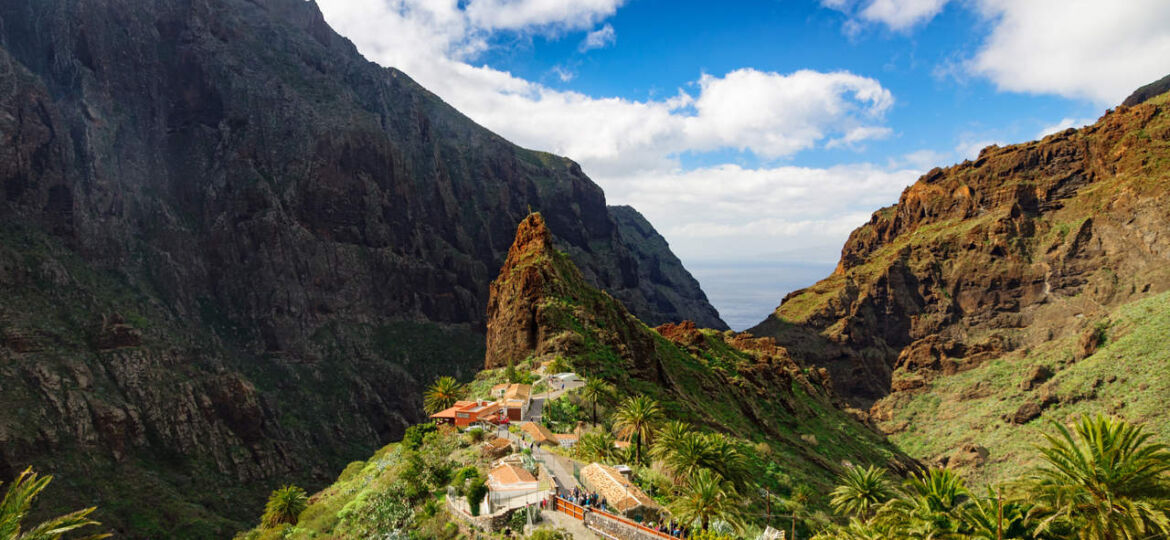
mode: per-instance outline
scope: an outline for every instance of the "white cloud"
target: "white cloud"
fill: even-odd
[[[579,51],[584,52],[590,50],[604,48],[616,42],[616,33],[612,25],[607,23],[601,28],[588,33],[585,38],[578,47]]]
[[[859,16],[866,21],[881,23],[896,31],[905,31],[920,23],[926,22],[932,19],[941,12],[948,0],[873,0],[870,4],[860,11]]]
[[[787,166],[753,169],[728,164],[687,171],[655,171],[620,179],[611,188],[614,194],[638,208],[671,241],[672,249],[684,260],[742,260],[755,257],[765,258],[778,252],[817,253],[826,258],[823,262],[835,262],[839,248],[852,230],[867,221],[873,210],[895,202],[903,189],[915,181],[922,171],[914,169],[884,168],[866,164],[845,165],[825,168]]]
[[[901,32],[909,30],[918,25],[929,21],[941,12],[949,0],[821,0],[820,4],[824,7],[842,12],[849,16],[843,28],[846,34],[853,36],[861,31],[864,23],[873,23],[885,25],[892,30]]]
[[[1170,73],[1170,2],[1163,0],[970,0],[954,4],[970,7],[989,23],[990,33],[978,48],[965,54],[965,62],[946,61],[936,69],[936,75],[954,75],[957,70],[989,79],[1002,91],[1047,94],[1089,100],[1106,105],[1115,105],[1134,89]],[[907,31],[934,18],[952,0],[820,0],[823,7],[840,11],[848,16],[842,30],[853,37],[867,24],[880,24],[896,31]]]
[[[555,66],[551,69],[552,73],[556,75],[561,82],[569,82],[575,78],[576,74],[569,69],[558,65],[559,66]]]
[[[1002,146],[1006,143],[996,139],[980,139],[972,140],[964,138],[955,146],[955,152],[959,155],[961,159],[966,159],[973,160],[977,159],[981,151],[986,147],[994,145]]]
[[[568,30],[585,29],[614,14],[625,0],[470,0],[467,4],[465,11],[472,24],[480,28],[491,30],[521,30],[535,27]],[[414,0],[395,0],[404,4],[411,4]],[[446,0],[447,4],[456,5],[455,0]],[[435,3],[443,3],[444,0],[430,0]]]
[[[1064,118],[1056,124],[1046,126],[1040,130],[1036,136],[1037,140],[1049,135],[1063,131],[1070,128],[1077,128],[1094,123],[1097,119],[1089,118],[1083,118],[1079,119],[1069,118]]]
[[[1137,87],[1170,73],[1170,2],[1163,0],[1130,0],[1111,2],[1096,0],[979,0],[981,12],[995,23],[991,34],[971,63],[971,69],[993,81],[1000,89],[1014,92],[1047,93],[1092,100],[1104,104],[1116,104]]]
[[[593,11],[555,10],[548,1],[471,0],[463,10],[455,0],[318,0],[328,22],[375,62],[400,69],[477,122],[519,144],[571,157],[603,187],[611,204],[631,204],[647,215],[685,261],[718,257],[739,261],[772,245],[771,251],[835,253],[851,229],[867,220],[871,210],[896,201],[899,191],[919,174],[917,170],[861,165],[828,168],[774,167],[746,169],[736,165],[718,165],[691,171],[681,170],[678,155],[738,149],[768,160],[787,157],[806,149],[827,145],[852,145],[890,135],[882,120],[895,98],[876,80],[844,71],[826,72],[804,70],[783,74],[744,68],[721,74],[697,74],[694,83],[665,96],[641,100],[599,97],[551,88],[471,61],[489,45],[493,27],[513,32],[544,32],[551,28],[592,28],[620,2],[590,2]],[[490,20],[472,13],[472,7],[489,5],[536,6],[523,17],[515,14]],[[554,68],[552,73],[566,81],[572,73]]]

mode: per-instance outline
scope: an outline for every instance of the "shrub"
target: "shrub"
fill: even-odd
[[[483,441],[485,437],[485,433],[483,429],[477,427],[472,429],[468,431],[468,436],[472,443],[479,443]]]
[[[261,521],[265,527],[275,527],[282,524],[295,525],[298,521],[299,515],[308,507],[308,497],[304,490],[296,486],[287,485],[272,492],[268,501]]]
[[[472,516],[479,516],[480,504],[488,491],[484,478],[476,476],[470,483],[467,489],[467,498]]]
[[[404,433],[402,442],[404,447],[410,450],[416,450],[422,445],[424,437],[428,433],[436,431],[435,425],[427,423],[414,425],[407,428]]]

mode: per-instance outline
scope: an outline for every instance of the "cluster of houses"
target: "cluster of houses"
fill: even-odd
[[[491,388],[489,398],[457,402],[451,407],[430,416],[435,423],[465,429],[475,426],[515,424],[526,441],[516,441],[503,437],[490,438],[482,443],[484,453],[492,462],[487,482],[488,492],[485,501],[487,513],[506,512],[518,507],[531,504],[548,496],[551,487],[547,482],[542,489],[543,467],[521,452],[525,445],[572,447],[579,441],[581,426],[572,433],[554,433],[539,422],[527,421],[533,398],[531,385],[522,384],[500,384]],[[629,469],[624,466],[615,467],[594,463],[580,469],[579,481],[585,489],[600,496],[611,510],[639,521],[658,519],[663,509],[631,482]],[[549,376],[550,388],[556,390],[581,384],[580,378],[570,372]],[[621,441],[617,445],[628,446],[629,442]]]
[[[457,401],[453,406],[430,416],[437,425],[453,425],[461,429],[465,429],[475,424],[489,423],[496,424],[504,424],[521,421],[528,413],[531,403],[531,386],[523,384],[501,384],[493,387],[490,393],[494,400]]]

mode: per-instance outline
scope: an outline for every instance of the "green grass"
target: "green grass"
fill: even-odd
[[[1049,422],[1067,422],[1083,414],[1110,414],[1145,425],[1159,440],[1170,443],[1170,413],[1165,406],[1165,398],[1170,395],[1170,381],[1164,375],[1170,368],[1170,349],[1165,346],[1166,335],[1170,335],[1170,293],[1164,293],[1119,307],[1108,316],[1113,323],[1106,328],[1095,323],[1087,324],[1085,332],[1104,328],[1108,338],[1105,345],[1089,357],[1073,363],[1079,332],[1027,351],[1014,352],[965,372],[934,380],[925,393],[892,395],[894,418],[882,425],[888,428],[906,423],[905,430],[890,436],[893,441],[910,455],[929,460],[948,453],[964,443],[975,443],[991,450],[988,463],[976,471],[966,471],[977,486],[1009,480],[1025,469],[1036,458],[1031,446],[1040,440],[1039,433],[1049,429]],[[1050,406],[1040,417],[1023,426],[1010,425],[1001,417],[1014,413],[1023,403],[1037,398],[1039,390],[1023,391],[1018,385],[1033,365],[1046,365],[1056,372],[1049,383],[1062,402]],[[979,387],[983,396],[964,400],[960,395]]]

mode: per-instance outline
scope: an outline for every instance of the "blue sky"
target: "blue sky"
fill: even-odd
[[[775,0],[711,2],[671,0],[317,0],[328,21],[373,61],[401,69],[475,120],[521,145],[569,156],[605,189],[611,204],[632,204],[650,219],[700,281],[731,327],[741,329],[760,321],[789,290],[811,284],[831,271],[846,235],[928,169],[973,157],[984,144],[1029,141],[1057,128],[1090,123],[1135,87],[1170,73],[1170,2],[1155,0]]]

